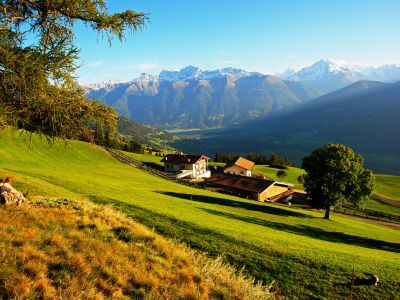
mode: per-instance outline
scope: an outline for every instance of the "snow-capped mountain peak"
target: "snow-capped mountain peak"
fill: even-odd
[[[343,87],[360,80],[367,80],[389,82],[400,80],[400,65],[395,63],[381,66],[368,66],[357,64],[350,64],[340,60],[332,60],[322,59],[296,72],[286,71],[280,75],[281,78],[294,81],[305,81],[318,90],[325,92],[329,92]]]
[[[231,67],[213,70],[209,70],[203,71],[196,67],[188,66],[178,71],[174,70],[175,71],[164,70],[160,73],[159,78],[160,80],[169,81],[181,81],[197,79],[202,80],[208,80],[216,78],[220,78],[229,75],[237,79],[255,74],[259,74],[255,72],[250,72],[240,69]]]
[[[110,89],[119,84],[125,83],[125,81],[117,79],[112,79],[114,80],[109,80],[96,83],[92,83],[84,84],[83,86],[84,88],[88,88],[93,90],[106,89]]]
[[[187,66],[178,71],[174,70],[170,71],[171,70],[164,70],[159,74],[159,78],[160,80],[171,81],[180,81],[184,80],[197,79],[201,73],[201,70],[197,67],[191,66]]]
[[[296,73],[288,77],[287,79],[300,80],[320,80],[332,74],[340,74],[340,73],[344,74],[352,71],[345,66],[346,65],[341,65],[332,61],[324,59],[320,59],[322,60],[318,61],[310,66],[302,69]]]

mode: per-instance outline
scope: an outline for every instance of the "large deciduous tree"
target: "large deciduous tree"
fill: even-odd
[[[79,52],[75,46],[73,28],[76,22],[81,22],[96,31],[111,42],[113,38],[122,40],[127,32],[134,32],[143,27],[147,19],[145,14],[129,10],[119,13],[109,14],[105,1],[101,0],[0,0],[0,129],[9,126],[14,126],[43,134],[50,138],[58,137],[65,138],[91,138],[93,132],[90,128],[102,127],[109,131],[115,129],[117,116],[114,110],[98,102],[87,101],[83,90],[75,81],[73,75],[77,67],[76,62]]]
[[[374,188],[374,176],[370,170],[364,170],[363,165],[363,158],[350,148],[340,144],[328,144],[318,149],[313,151],[310,156],[304,158],[302,166],[306,172],[304,176],[304,186],[315,207],[325,209],[325,219],[329,219],[330,208],[335,205],[338,206],[345,204],[355,207],[361,207],[371,195]]]

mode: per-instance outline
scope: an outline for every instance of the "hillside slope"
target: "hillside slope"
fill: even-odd
[[[252,286],[252,282],[236,276],[232,268],[222,264],[220,260],[213,261],[181,245],[168,241],[141,225],[128,219],[122,214],[109,207],[82,202],[78,203],[62,200],[43,200],[16,208],[0,206],[0,271],[0,297],[6,299],[16,298],[21,299],[35,298],[48,299],[62,298],[69,299],[146,299],[151,298],[174,299],[206,299],[213,298],[246,299],[266,299],[270,294],[260,286]]]
[[[23,137],[11,132],[1,135],[0,162],[0,176],[11,175],[22,184],[16,187],[33,195],[43,195],[75,199],[90,199],[99,203],[113,204],[137,220],[165,236],[183,241],[192,247],[207,252],[212,258],[222,254],[224,259],[239,268],[244,267],[245,274],[253,276],[269,284],[274,279],[281,293],[291,297],[322,297],[334,299],[347,297],[350,292],[349,284],[353,270],[360,277],[364,272],[379,274],[382,283],[379,289],[372,287],[355,287],[352,293],[355,298],[369,298],[392,299],[400,294],[398,266],[398,254],[400,250],[400,238],[398,231],[334,215],[331,222],[322,219],[322,213],[283,208],[184,186],[158,178],[118,162],[103,150],[85,143],[73,142],[68,146],[58,142],[50,148],[45,141],[33,136],[33,149],[28,151]]]
[[[138,143],[156,147],[166,147],[170,146],[175,138],[172,134],[147,126],[145,126],[123,117],[118,118],[118,131],[124,138],[128,140],[132,140]]]

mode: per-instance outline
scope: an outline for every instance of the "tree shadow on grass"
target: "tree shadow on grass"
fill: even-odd
[[[206,209],[202,208],[202,210],[214,215],[224,217],[258,225],[267,227],[281,231],[305,236],[331,242],[353,245],[368,248],[393,252],[400,253],[400,243],[389,242],[375,239],[352,235],[340,232],[323,230],[323,229],[305,225],[293,225],[275,222],[257,218],[237,215],[232,213],[222,212],[210,209]]]
[[[256,211],[274,215],[277,215],[287,217],[313,218],[315,217],[291,210],[285,209],[275,206],[268,205],[261,203],[256,202],[253,200],[248,200],[238,201],[234,200],[202,195],[196,195],[181,193],[165,191],[152,191],[154,192],[169,196],[186,200],[204,203],[232,207],[239,208],[252,211]]]
[[[92,195],[89,199],[99,204],[112,204],[116,208],[123,211],[127,216],[151,228],[163,236],[185,243],[192,248],[205,252],[211,257],[216,257],[223,255],[224,261],[231,263],[239,269],[243,268],[245,275],[254,276],[256,280],[261,280],[268,285],[274,280],[282,293],[290,298],[298,298],[300,294],[304,298],[314,299],[317,294],[318,298],[343,299],[348,297],[350,291],[349,289],[352,273],[348,268],[335,262],[331,257],[325,261],[320,261],[306,255],[293,255],[266,245],[249,243],[241,238],[236,238],[220,233],[213,229],[198,225],[147,209],[131,203],[124,202],[120,200]],[[396,278],[386,278],[385,285],[385,290],[370,290],[372,297],[377,299],[384,293],[388,293],[389,289],[391,294],[395,295],[399,290]],[[358,299],[366,298],[362,290],[356,289],[353,294]],[[366,265],[363,270],[370,271],[370,267]],[[210,210],[209,212],[214,214],[221,213]],[[237,217],[234,215],[223,215],[227,217]],[[266,226],[266,222],[258,224]],[[255,220],[251,221],[260,222]]]

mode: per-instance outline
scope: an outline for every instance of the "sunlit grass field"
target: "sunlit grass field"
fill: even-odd
[[[140,162],[145,163],[149,163],[161,166],[163,166],[163,164],[161,161],[163,157],[158,156],[154,155],[146,154],[142,154],[127,152],[122,152],[126,155]]]
[[[375,180],[376,184],[375,193],[387,197],[391,199],[400,201],[400,176],[380,174],[375,174]],[[281,180],[293,184],[296,189],[303,189],[302,184],[298,183],[297,177],[305,173],[303,169],[295,167],[289,167],[285,170],[288,175]],[[144,163],[149,163],[161,166],[164,166],[161,162],[162,157],[146,154],[141,154],[126,152],[123,154],[130,156],[132,158]],[[275,180],[280,180],[276,175],[278,169],[269,167],[268,165],[255,165],[253,171],[254,173],[264,175],[269,177]],[[213,166],[224,167],[226,163],[214,162],[209,162],[209,167]],[[370,206],[372,210],[372,200]]]
[[[213,256],[223,254],[225,259],[239,268],[244,267],[244,272],[268,283],[275,281],[281,292],[293,298],[322,297],[334,299],[350,296],[349,284],[353,271],[361,277],[364,272],[378,274],[382,283],[380,287],[354,287],[352,294],[358,298],[395,299],[400,293],[400,266],[399,262],[400,242],[400,231],[334,215],[330,221],[322,220],[322,212],[305,211],[279,207],[183,186],[148,174],[117,161],[100,148],[79,142],[73,142],[68,145],[57,143],[50,147],[44,139],[33,138],[32,149],[28,150],[24,137],[7,132],[0,138],[0,176],[13,175],[20,189],[33,195],[64,197],[74,199],[90,199],[98,203],[111,203],[123,210],[137,220],[167,237],[180,240]]]
[[[270,166],[262,165],[255,165],[254,168],[254,173],[257,173],[265,175],[273,179],[273,180],[287,182],[293,184],[296,189],[303,189],[303,188],[302,184],[299,184],[297,178],[301,175],[305,173],[302,169],[294,167],[289,167],[285,170],[283,170],[287,173],[287,177],[282,178],[284,179],[279,179],[276,175],[278,169],[269,167]]]
[[[400,176],[392,175],[376,174],[376,185],[375,192],[380,195],[391,199],[400,202]]]

